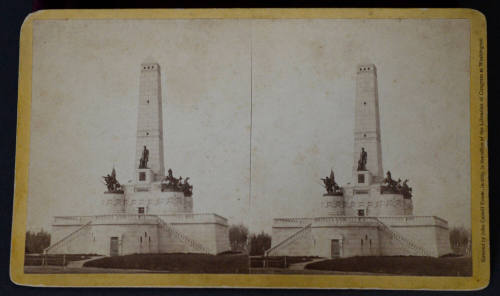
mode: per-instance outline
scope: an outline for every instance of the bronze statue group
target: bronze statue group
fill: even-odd
[[[168,176],[162,179],[161,184],[161,191],[168,191],[183,192],[187,196],[192,196],[193,186],[188,183],[189,177],[188,177],[183,180],[182,176],[175,178],[171,169],[168,169]],[[107,193],[123,193],[123,189],[121,185],[118,181],[116,177],[116,172],[114,166],[111,174],[102,177],[107,188]],[[149,158],[149,151],[145,145],[139,163],[139,169],[146,169]]]
[[[410,199],[412,196],[412,188],[408,186],[408,179],[405,179],[401,184],[401,179],[398,179],[398,181],[393,180],[390,171],[387,171],[386,177],[383,182],[384,186],[381,186],[381,194],[386,193],[402,194],[405,199]]]
[[[392,179],[391,171],[387,171],[386,177],[383,181],[382,185],[380,188],[381,194],[388,193],[398,194],[402,194],[405,199],[410,199],[412,196],[412,188],[408,186],[408,179],[406,179],[402,182],[400,178],[396,181]],[[324,182],[324,187],[329,195],[342,195],[342,189],[335,181],[333,170],[331,170],[330,176],[320,179]],[[360,154],[360,158],[358,162],[358,171],[365,171],[367,162],[367,153],[363,147]]]
[[[105,180],[104,181],[109,193],[123,193],[123,190],[121,185],[118,181],[116,177],[116,172],[114,166],[111,173],[105,176],[101,177]]]
[[[343,194],[342,189],[335,181],[334,173],[332,169],[329,178],[327,175],[326,177],[321,179],[323,181],[325,189],[326,189],[328,195],[341,195]]]
[[[183,179],[181,175],[179,178],[175,178],[171,169],[168,170],[168,174],[162,181],[162,191],[173,191],[182,192],[187,196],[192,196],[192,191],[193,187],[192,185],[188,183],[189,177],[186,177],[183,182]]]

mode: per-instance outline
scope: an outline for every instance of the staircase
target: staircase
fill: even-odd
[[[271,253],[281,247],[282,247],[286,246],[307,234],[311,229],[312,223],[310,223],[305,226],[290,236],[280,242],[269,249],[265,251],[265,256],[273,255]]]
[[[432,253],[424,248],[418,245],[412,241],[402,236],[398,233],[394,231],[388,226],[377,218],[375,218],[375,219],[382,230],[390,234],[393,240],[396,240],[403,244],[410,252],[411,255],[424,256],[432,256]]]
[[[51,251],[59,247],[63,247],[70,243],[75,239],[81,235],[85,234],[85,230],[88,230],[92,221],[88,222],[69,234],[50,246],[44,249],[44,254],[48,254]]]
[[[165,231],[177,238],[192,249],[193,250],[199,253],[208,254],[211,252],[200,243],[186,236],[177,230],[171,225],[159,217],[158,216],[158,221],[159,229],[163,231]]]

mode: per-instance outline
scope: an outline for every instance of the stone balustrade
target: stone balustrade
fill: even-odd
[[[178,214],[156,215],[132,214],[114,214],[104,215],[82,216],[55,216],[54,219],[53,225],[81,225],[92,221],[93,224],[106,224],[110,223],[129,224],[155,224],[158,217],[159,217],[168,223],[215,223],[228,226],[227,219],[215,214],[206,213],[198,214],[180,213]]]
[[[435,216],[403,216],[381,217],[357,216],[330,216],[328,217],[304,218],[277,218],[273,220],[273,227],[302,227],[312,222],[312,226],[325,226],[361,224],[365,225],[368,223],[378,224],[377,219],[391,226],[406,226],[419,225],[436,226],[448,229],[448,225],[447,221]]]
[[[364,226],[373,225],[371,226],[376,226],[377,224],[376,218],[372,217],[354,216],[346,216],[342,217],[336,216],[338,217],[320,217],[314,218],[313,226],[320,226],[343,225],[352,225],[356,226],[361,224]]]
[[[184,213],[178,213],[174,214],[158,215],[162,220],[168,223],[215,223],[227,226],[229,221],[225,218],[216,214],[208,213],[200,213],[196,214]]]
[[[434,216],[402,216],[400,217],[376,217],[381,221],[391,226],[403,226],[420,225],[437,226],[442,227],[448,229],[448,225],[447,221],[438,217]]]
[[[113,223],[122,224],[155,224],[157,221],[157,216],[153,215],[129,214],[112,214],[108,215],[81,216],[55,216],[54,219],[53,225],[79,225],[87,223],[91,221],[94,225],[97,224],[115,224]]]

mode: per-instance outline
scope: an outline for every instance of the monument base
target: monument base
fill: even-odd
[[[230,250],[227,219],[215,214],[182,214],[160,215],[118,214],[114,215],[54,217],[54,222],[52,226],[52,238],[53,244],[44,251],[49,254],[96,254],[110,256],[147,253],[192,253],[217,254]]]
[[[267,256],[316,256],[330,258],[360,256],[426,256],[437,257],[452,253],[449,241],[449,233],[447,221],[434,216],[405,216],[383,217],[366,217],[339,216],[335,217],[297,218],[280,218],[274,219],[272,231],[272,247],[265,252]]]

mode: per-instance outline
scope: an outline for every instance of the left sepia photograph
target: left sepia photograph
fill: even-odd
[[[138,21],[100,20],[34,21],[34,39],[31,141],[25,268],[25,273],[98,273],[107,272],[248,273],[246,214],[248,210],[250,163],[250,67],[248,39],[242,22],[220,22],[212,20]]]

